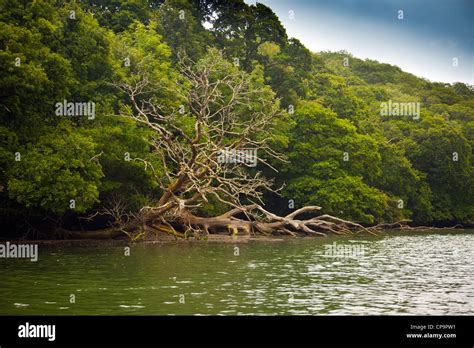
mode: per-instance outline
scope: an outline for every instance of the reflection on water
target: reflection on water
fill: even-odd
[[[325,315],[424,314],[428,315],[474,314],[474,267],[473,262],[474,230],[460,233],[437,233],[401,234],[378,237],[305,239],[280,242],[254,242],[239,245],[239,256],[235,255],[235,245],[202,243],[193,244],[141,245],[131,246],[131,256],[124,256],[124,247],[39,247],[39,259],[37,263],[22,259],[0,259],[0,314],[27,314],[183,315],[225,315],[248,314],[271,315]],[[363,250],[363,254],[327,255],[328,244],[342,246],[351,245]],[[72,293],[75,297],[75,303],[69,303]]]

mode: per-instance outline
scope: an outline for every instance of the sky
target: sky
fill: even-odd
[[[354,56],[363,59],[367,58],[399,66],[403,70],[432,81],[453,83],[458,81],[474,85],[474,0],[259,0],[259,2],[271,8],[277,15],[290,36],[298,39],[313,52],[346,50]],[[398,19],[400,10],[403,11],[403,19]],[[257,1],[246,0],[249,5]]]

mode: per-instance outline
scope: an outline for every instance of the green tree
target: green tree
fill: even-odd
[[[85,212],[98,202],[100,179],[103,175],[100,164],[94,157],[96,153],[91,139],[71,130],[67,127],[57,129],[62,131],[40,137],[36,144],[30,144],[20,151],[22,160],[17,161],[9,168],[7,188],[10,197],[28,208],[38,208],[43,211],[61,214],[69,210],[80,212]]]
[[[375,181],[381,174],[381,161],[376,142],[368,136],[357,133],[356,127],[347,120],[340,118],[332,111],[315,102],[307,102],[301,104],[296,110],[294,116],[296,124],[290,133],[290,143],[287,151],[289,162],[284,168],[280,180],[287,183],[284,193],[285,197],[297,201],[299,205],[321,205],[325,212],[340,215],[369,223],[379,220],[384,214],[387,203],[387,197],[380,191],[369,186],[368,182]],[[350,193],[352,199],[344,199]],[[337,185],[342,185],[339,191]]]

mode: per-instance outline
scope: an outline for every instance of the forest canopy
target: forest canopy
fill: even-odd
[[[371,60],[361,60],[346,52],[312,52],[295,38],[289,38],[285,29],[271,9],[261,4],[249,5],[240,0],[166,0],[42,1],[0,0],[0,216],[5,236],[53,237],[54,225],[76,230],[109,226],[113,215],[100,213],[117,211],[126,216],[138,216],[143,208],[153,206],[165,196],[174,174],[186,173],[177,160],[167,162],[155,149],[164,145],[171,161],[182,155],[172,144],[196,137],[196,143],[210,155],[217,145],[230,146],[246,125],[256,124],[255,132],[245,138],[247,147],[264,144],[273,150],[259,152],[260,162],[254,167],[241,166],[241,177],[249,181],[230,181],[230,174],[210,167],[209,171],[224,179],[209,196],[197,189],[202,202],[193,209],[202,216],[221,214],[234,206],[224,197],[230,193],[242,204],[253,203],[244,196],[251,182],[265,211],[286,215],[303,206],[321,206],[321,212],[366,225],[410,219],[414,225],[472,225],[474,221],[474,87],[463,83],[449,84],[429,81],[405,72],[395,66]],[[57,114],[55,104],[73,102],[82,115]],[[213,114],[225,115],[228,128],[220,134],[211,118]],[[193,110],[193,106],[200,105],[203,94],[214,100],[207,105],[208,117]],[[140,118],[140,111],[161,120],[167,127],[157,128]],[[198,156],[192,164],[209,165],[211,158]],[[86,103],[94,103],[94,115],[87,114]],[[192,141],[182,147],[191,153],[195,147]],[[199,85],[196,76],[205,77],[208,84]],[[202,86],[216,87],[218,94],[212,94]],[[190,176],[197,188],[202,178]],[[269,128],[257,128],[263,118]],[[392,112],[383,114],[380,108],[388,106]],[[183,193],[191,206],[194,201]],[[191,184],[181,189],[191,191]]]

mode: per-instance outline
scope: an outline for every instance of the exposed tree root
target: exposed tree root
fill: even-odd
[[[302,236],[315,236],[324,237],[331,233],[342,235],[349,235],[361,232],[366,232],[370,234],[377,234],[373,229],[364,227],[354,222],[348,221],[326,214],[308,219],[297,219],[301,214],[313,212],[322,209],[317,206],[308,206],[297,210],[283,217],[267,211],[259,205],[254,204],[233,209],[221,215],[214,217],[203,217],[197,216],[187,210],[172,212],[171,217],[167,222],[164,216],[157,215],[153,212],[141,218],[141,221],[135,221],[116,227],[95,231],[64,231],[64,237],[78,239],[84,238],[97,239],[104,239],[115,238],[126,235],[130,236],[138,231],[146,231],[166,233],[179,238],[186,238],[191,235],[195,237],[212,233],[226,233],[236,235],[240,234],[289,235],[293,237]]]
[[[254,234],[270,235],[309,236],[324,237],[330,234],[349,236],[364,233],[377,236],[384,231],[393,229],[402,230],[455,229],[463,226],[459,225],[451,227],[439,228],[423,226],[413,227],[406,225],[411,220],[403,220],[393,223],[382,223],[369,227],[365,227],[358,223],[346,220],[326,214],[321,215],[307,219],[296,219],[300,215],[317,211],[322,208],[318,206],[309,206],[301,208],[285,216],[279,216],[267,211],[259,205],[254,204],[235,208],[217,217],[203,217],[197,216],[187,210],[180,211],[176,210],[167,215],[172,216],[168,222],[163,215],[158,215],[153,210],[138,221],[132,221],[119,227],[115,227],[94,231],[63,231],[64,237],[75,239],[109,239],[126,236],[135,239],[148,232],[155,233],[165,233],[176,238],[200,238],[207,235],[223,233],[235,235],[243,234],[248,235]]]

